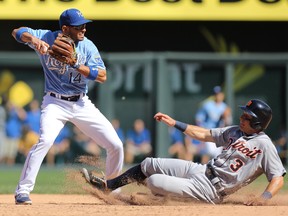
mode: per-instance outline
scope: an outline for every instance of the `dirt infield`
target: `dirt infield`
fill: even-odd
[[[153,196],[147,188],[141,185],[131,184],[126,186],[118,193],[113,193],[106,195],[87,184],[78,171],[69,171],[67,173],[67,184],[63,188],[64,194],[36,194],[32,193],[30,197],[32,200],[33,204],[28,206],[19,205],[15,205],[13,194],[0,195],[0,216],[57,216],[79,216],[83,215],[87,216],[98,215],[104,216],[108,215],[115,216],[140,216],[144,215],[163,216],[169,215],[174,216],[182,216],[186,215],[193,216],[213,216],[217,215],[226,216],[264,216],[269,215],[281,216],[288,216],[288,193],[281,192],[276,196],[265,206],[245,206],[243,203],[252,196],[259,196],[263,191],[263,187],[248,186],[231,195],[221,204],[215,205],[203,203],[199,203],[194,201],[165,197],[159,197]]]
[[[0,195],[0,215],[19,216],[51,216],[62,215],[60,216],[99,215],[103,216],[108,215],[119,216],[162,215],[174,215],[181,215],[213,216],[217,215],[226,216],[226,215],[241,216],[249,214],[254,216],[277,215],[288,215],[288,195],[280,194],[267,206],[244,206],[242,204],[246,196],[238,195],[230,198],[221,205],[215,205],[199,203],[183,202],[175,200],[157,200],[152,198],[150,194],[140,193],[138,194],[126,195],[117,199],[115,197],[105,198],[98,198],[94,195],[90,194],[74,195],[56,195],[30,194],[34,205],[26,206],[14,205],[14,199],[12,194],[6,195]]]

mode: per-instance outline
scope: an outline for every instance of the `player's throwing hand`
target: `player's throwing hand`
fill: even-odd
[[[166,114],[164,114],[160,112],[158,112],[158,113],[154,115],[154,119],[160,122],[161,121],[169,126],[171,126],[171,127],[175,125],[176,121],[168,115]]]

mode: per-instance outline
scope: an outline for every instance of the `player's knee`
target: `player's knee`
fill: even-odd
[[[159,181],[159,179],[157,179],[158,174],[155,174],[151,176],[147,179],[147,186],[150,188],[159,188],[161,185]]]
[[[143,171],[147,174],[149,174],[149,169],[151,166],[153,159],[152,157],[148,157],[146,158],[141,162],[141,166],[142,170]]]
[[[146,166],[150,166],[148,165],[152,164],[152,162],[153,158],[151,157],[147,157],[141,162],[144,166],[145,163]]]
[[[123,148],[124,150],[123,145],[121,142],[119,142],[115,144],[114,143],[113,150],[117,152],[121,152],[122,153],[124,151]]]
[[[163,183],[160,179],[158,174],[155,174],[151,176],[147,179],[147,186],[151,191],[153,194],[158,195],[165,195],[165,192],[163,188]]]

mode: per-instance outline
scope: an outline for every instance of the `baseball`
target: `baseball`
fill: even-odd
[[[43,55],[44,54],[47,52],[48,48],[47,46],[43,45],[42,44],[40,51]]]

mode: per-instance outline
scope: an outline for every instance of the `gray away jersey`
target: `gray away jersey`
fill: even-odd
[[[240,130],[239,126],[230,126],[228,127],[211,129],[211,133],[216,143],[217,147],[223,146],[223,152],[211,161],[216,173],[221,180],[226,192],[230,194],[238,190],[242,187],[250,183],[262,174],[265,173],[268,181],[270,182],[272,178],[285,175],[286,171],[281,161],[274,145],[268,136],[263,132],[249,136],[247,136]]]

